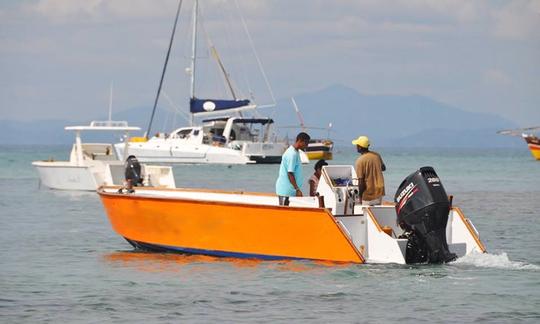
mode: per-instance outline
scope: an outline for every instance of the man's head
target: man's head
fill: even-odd
[[[307,147],[311,138],[310,137],[307,133],[303,132],[302,132],[297,135],[296,140],[294,146],[297,149],[305,150]]]
[[[366,136],[359,136],[359,137],[351,142],[353,143],[351,144],[356,145],[357,149],[358,152],[361,153],[365,152],[369,150],[370,142],[368,137]]]
[[[323,159],[319,159],[314,166],[315,173],[317,177],[320,177],[322,171],[322,167],[328,165],[328,163]]]

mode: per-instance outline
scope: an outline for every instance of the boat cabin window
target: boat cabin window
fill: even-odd
[[[224,128],[213,128],[209,129],[208,133],[212,135],[217,135],[221,136],[223,134]]]
[[[176,133],[176,137],[182,139],[189,137],[192,131],[192,129],[182,129]]]
[[[224,129],[225,128],[221,128],[211,127],[213,128],[208,128],[203,130],[204,134],[203,139],[203,143],[206,144],[211,144],[214,138],[217,137],[219,138],[224,136],[222,136]]]
[[[198,136],[200,130],[199,129],[195,129],[193,132],[194,137],[195,136]]]

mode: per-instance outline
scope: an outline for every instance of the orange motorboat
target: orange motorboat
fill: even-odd
[[[346,262],[364,262],[362,256],[328,210],[323,208],[283,207],[273,203],[278,197],[254,193],[193,190],[186,189],[162,190],[141,188],[136,190],[136,194],[118,194],[117,189],[102,188],[99,192],[114,230],[125,238],[134,246],[152,250],[175,251],[195,254],[266,259],[282,259],[286,258],[328,260]]]
[[[417,225],[411,223],[410,228],[398,226],[399,217],[393,204],[377,206],[361,206],[355,196],[355,187],[350,185],[356,176],[351,166],[325,166],[318,189],[322,199],[315,197],[291,197],[289,206],[279,206],[277,197],[272,194],[195,189],[178,189],[136,188],[134,192],[128,192],[119,187],[101,187],[98,192],[114,230],[136,248],[157,251],[163,251],[226,257],[251,258],[267,260],[290,259],[303,259],[353,263],[406,263],[412,252],[407,245],[411,238],[403,236]],[[425,262],[440,263],[475,251],[480,252],[486,251],[471,223],[457,208],[448,209],[448,201],[445,197],[447,206],[440,216],[433,214],[435,218],[442,220],[430,224],[442,224],[440,229],[433,229],[432,241],[439,241],[439,250],[445,248],[448,253],[441,257],[435,251],[432,258],[425,253]],[[412,202],[414,194],[401,195]],[[399,222],[408,222],[408,216]],[[401,202],[401,206],[409,204]]]

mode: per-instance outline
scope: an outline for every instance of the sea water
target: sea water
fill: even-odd
[[[335,265],[306,261],[285,261],[269,262],[138,252],[112,230],[96,193],[52,191],[40,186],[37,174],[30,161],[50,158],[67,159],[69,146],[2,146],[0,152],[0,323],[47,322],[81,323],[260,322],[337,322],[342,323],[431,322],[540,322],[540,161],[534,161],[526,149],[379,149],[388,169],[385,173],[387,200],[391,200],[399,184],[408,174],[425,165],[433,166],[440,176],[448,194],[454,195],[454,201],[475,224],[489,253],[469,255],[447,265]],[[174,171],[178,186],[187,187],[273,191],[278,165],[219,166],[175,166]],[[348,147],[336,150],[332,164],[352,164],[357,154]],[[305,180],[312,174],[313,163],[304,167]]]

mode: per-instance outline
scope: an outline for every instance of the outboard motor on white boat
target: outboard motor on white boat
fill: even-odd
[[[135,156],[134,155],[130,155],[126,160],[125,165],[125,179],[128,184],[128,187],[135,186],[141,186],[143,182],[143,178],[141,172],[141,166],[139,162]]]
[[[451,203],[438,176],[432,167],[422,167],[407,177],[400,185],[395,196],[396,210],[398,223],[405,231],[403,238],[407,238],[406,263],[443,263],[452,261],[456,259],[456,255],[449,250],[446,238],[446,228],[451,207]]]

